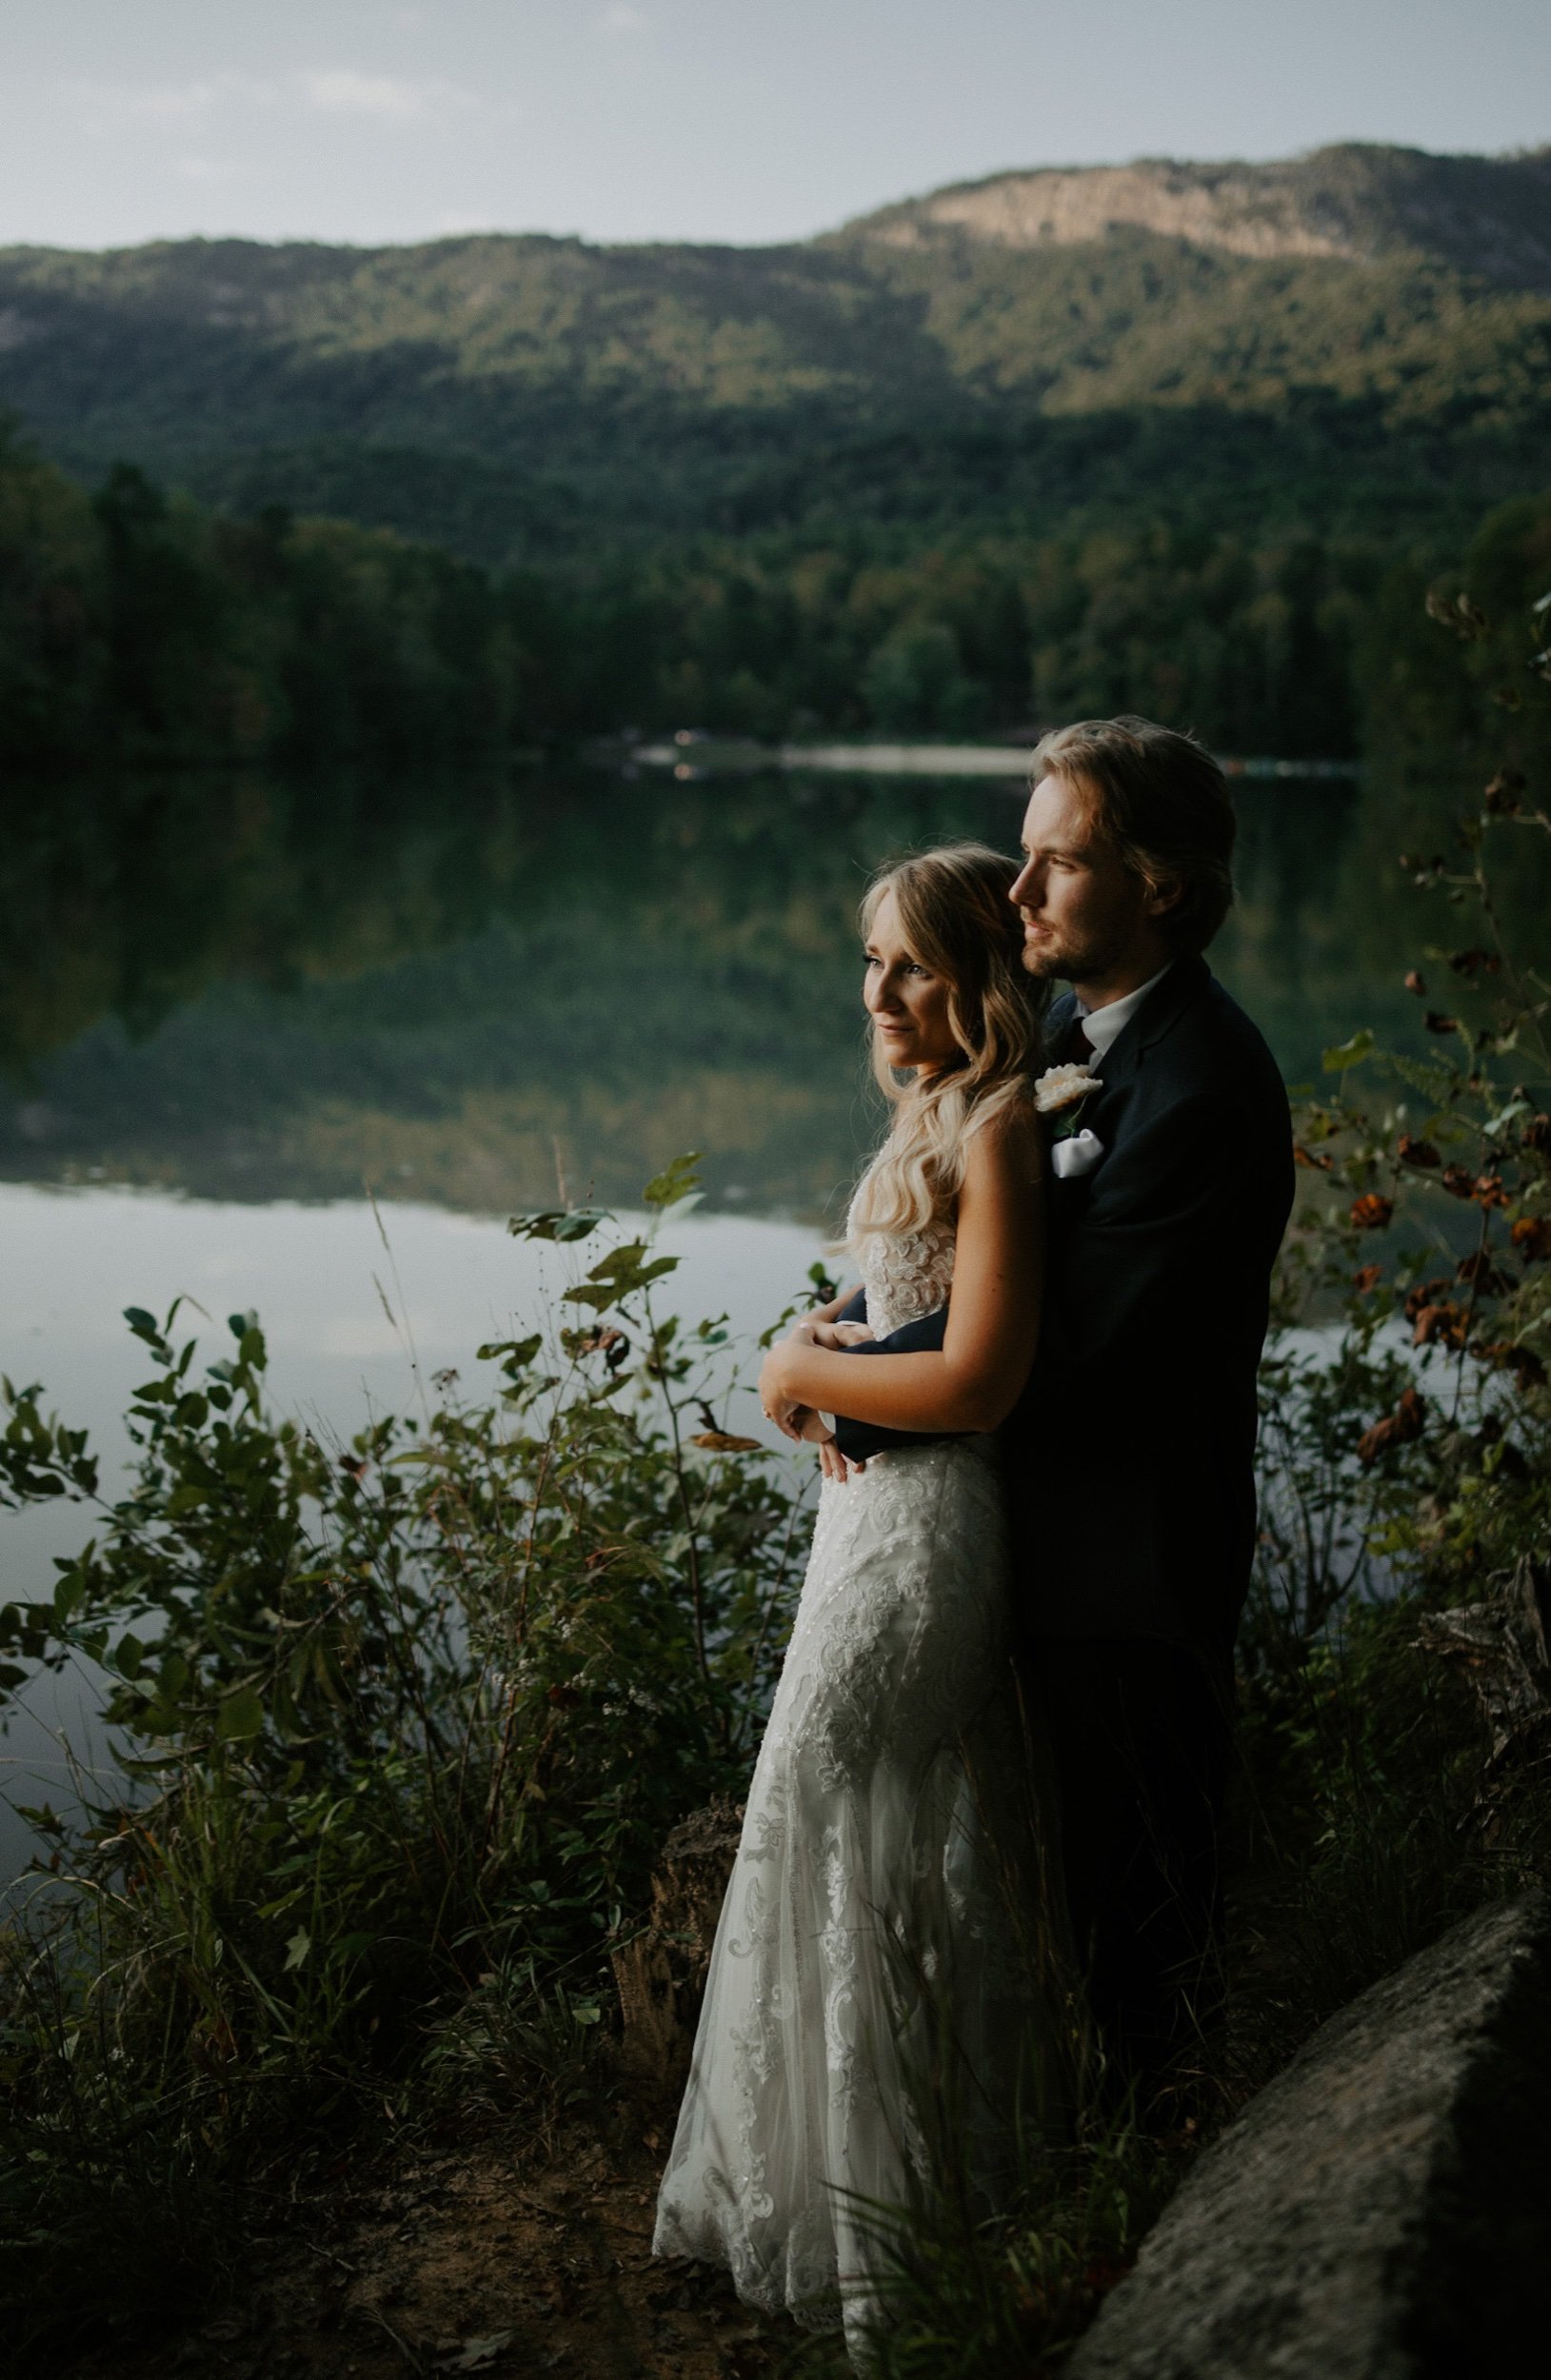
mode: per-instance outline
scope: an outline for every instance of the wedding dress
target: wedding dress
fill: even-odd
[[[971,1438],[887,1452],[844,1483],[823,1482],[809,1567],[748,1797],[737,1861],[718,1928],[687,2086],[659,2198],[653,2250],[726,2265],[744,2300],[819,2329],[843,2325],[860,2357],[888,2261],[885,2214],[945,2184],[982,2213],[994,2211],[1048,2036],[1040,1817],[1009,1662],[1006,1526],[994,1441]],[[954,1264],[952,1227],[907,1235],[862,1234],[859,1252],[871,1325],[880,1336],[945,1303]]]

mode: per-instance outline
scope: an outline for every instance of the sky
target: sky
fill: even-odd
[[[1551,6],[1543,0],[0,0],[0,241],[95,248],[202,233],[379,244],[483,229],[541,230],[606,241],[694,240],[747,244],[805,237],[891,200],[1014,167],[1124,161],[1135,156],[1275,158],[1343,138],[1493,152],[1551,142]]]

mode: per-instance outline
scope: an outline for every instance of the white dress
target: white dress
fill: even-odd
[[[845,1483],[823,1483],[809,1567],[749,1794],[738,1856],[714,1945],[690,2074],[658,2202],[654,2251],[726,2265],[744,2300],[819,2329],[844,2325],[857,2352],[880,2311],[875,2281],[889,2261],[878,2213],[946,2181],[991,2211],[1015,2132],[1039,2112],[1041,2059],[1051,2042],[1040,1810],[1010,1670],[1006,1525],[994,1441],[964,1438],[880,1455]],[[859,1249],[871,1325],[880,1336],[945,1303],[954,1262],[950,1225],[909,1236],[863,1235]]]

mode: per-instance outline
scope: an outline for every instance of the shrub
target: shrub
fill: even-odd
[[[720,1429],[706,1400],[726,1378],[726,1331],[714,1321],[688,1332],[657,1313],[652,1295],[676,1261],[591,1211],[518,1218],[526,1237],[603,1249],[566,1296],[585,1320],[480,1350],[500,1383],[488,1400],[461,1401],[450,1373],[422,1418],[383,1418],[340,1452],[266,1405],[264,1336],[253,1316],[233,1316],[231,1356],[196,1374],[194,1341],[139,1309],[128,1317],[151,1366],[130,1410],[135,1473],[89,1544],[61,1569],[51,1604],[9,1607],[0,1620],[14,1685],[26,1660],[95,1664],[126,1783],[111,1808],[90,1794],[83,1826],[30,1813],[52,1853],[4,1945],[3,2144],[10,2275],[43,2321],[126,2311],[125,2269],[143,2302],[219,2271],[228,2199],[409,2089],[430,2044],[447,2058],[446,2015],[484,1994],[514,2073],[546,2039],[598,2021],[609,1944],[646,1901],[651,1859],[676,1818],[741,1780],[785,1635],[800,1507],[757,1444]],[[1,1479],[9,1501],[96,1495],[97,1466],[80,1433],[44,1416],[38,1389],[9,1386]],[[693,1196],[687,1160],[647,1187],[654,1220]]]

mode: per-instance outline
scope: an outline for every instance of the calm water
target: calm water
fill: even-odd
[[[119,1410],[142,1365],[119,1315],[187,1292],[213,1318],[212,1357],[228,1312],[256,1306],[270,1328],[279,1398],[343,1432],[413,1393],[407,1330],[425,1372],[470,1362],[476,1343],[545,1297],[545,1283],[502,1226],[512,1209],[567,1196],[631,1204],[647,1176],[688,1147],[706,1151],[706,1203],[678,1233],[684,1311],[724,1310],[751,1331],[795,1293],[878,1122],[863,1071],[854,907],[871,867],[903,848],[970,834],[1013,848],[1023,795],[1016,784],[744,776],[688,783],[519,773],[386,784],[361,777],[182,779],[44,789],[20,799],[0,862],[6,963],[0,997],[0,1371],[37,1380],[115,1457]],[[1451,797],[1372,780],[1361,785],[1290,781],[1242,787],[1241,901],[1212,962],[1265,1029],[1290,1081],[1315,1077],[1321,1049],[1364,1024],[1419,1046],[1418,1006],[1401,987],[1426,925],[1394,862],[1408,841],[1438,847]],[[50,1555],[80,1537],[80,1514],[0,1517],[0,1597],[50,1592]],[[41,1775],[57,1755],[22,1728],[5,1749]],[[392,1255],[385,1252],[363,1185],[381,1201]]]
[[[969,834],[1013,848],[1021,798],[1016,785],[743,777],[687,784],[527,775],[382,785],[361,779],[218,781],[192,775],[169,783],[41,790],[0,853],[0,906],[7,956],[0,1021],[0,1179],[35,1183],[124,1182],[249,1204],[358,1197],[365,1179],[383,1196],[490,1215],[554,1195],[558,1166],[573,1193],[629,1200],[650,1171],[689,1145],[705,1148],[710,1206],[725,1211],[829,1215],[874,1121],[859,1088],[861,1040],[853,911],[869,869],[901,847]],[[1243,787],[1242,901],[1212,957],[1297,1079],[1317,1071],[1320,1048],[1363,1021],[1397,1032],[1416,1022],[1399,977],[1416,957],[1417,914],[1393,862],[1422,798],[1400,788],[1288,782]]]

